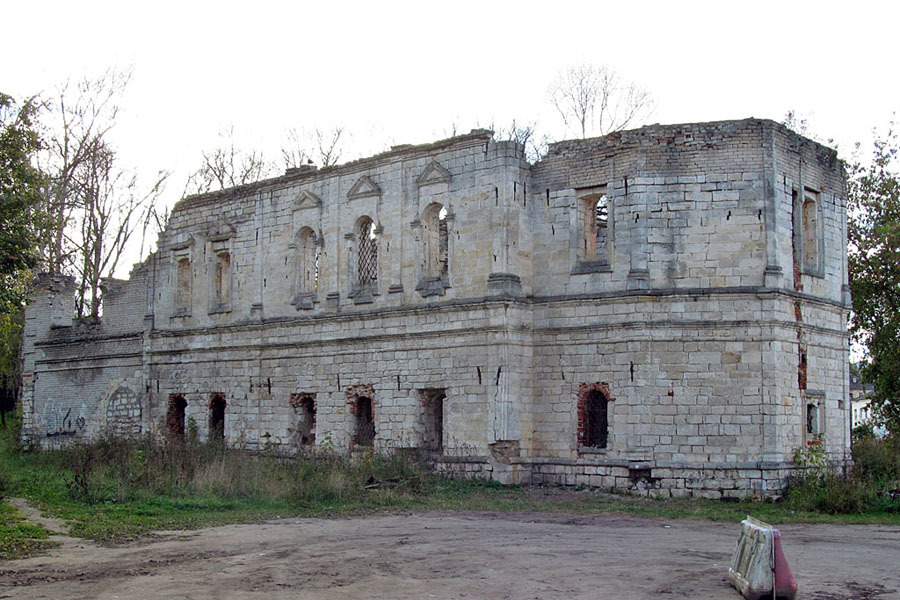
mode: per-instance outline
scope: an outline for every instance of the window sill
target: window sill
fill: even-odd
[[[613,271],[612,265],[605,261],[578,261],[571,272],[572,275],[596,273],[608,273]]]
[[[230,305],[226,304],[225,305],[221,305],[211,308],[207,313],[211,315],[213,314],[217,314],[230,313],[231,311]]]
[[[815,265],[811,265],[807,263],[802,263],[800,266],[800,274],[806,275],[818,278],[825,278],[824,269],[817,264]]]
[[[292,299],[291,303],[295,306],[297,310],[312,310],[318,301],[317,293],[302,293],[297,295]]]
[[[354,304],[369,304],[374,302],[374,297],[380,294],[376,285],[367,285],[356,288],[348,295],[352,299]]]
[[[439,296],[444,296],[446,290],[450,287],[449,282],[446,276],[441,277],[428,277],[420,280],[415,289],[419,292],[422,297]]]
[[[606,455],[608,451],[608,448],[603,448],[583,446],[578,446],[578,455]]]

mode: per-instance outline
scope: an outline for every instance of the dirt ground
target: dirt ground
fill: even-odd
[[[191,531],[158,532],[135,544],[111,548],[100,547],[86,541],[60,537],[61,545],[42,557],[0,563],[0,599],[89,598],[138,600],[154,598],[222,599],[293,598],[403,598],[626,599],[658,598],[739,599],[739,595],[727,584],[727,570],[740,525],[688,520],[665,520],[610,516],[585,517],[560,514],[526,514],[426,512],[337,519],[286,519],[251,525],[235,525]],[[883,526],[782,525],[784,549],[799,582],[800,598],[825,600],[900,598],[900,527]]]

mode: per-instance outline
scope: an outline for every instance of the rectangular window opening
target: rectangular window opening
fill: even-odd
[[[316,414],[317,410],[316,399],[316,394],[312,393],[297,393],[291,395],[290,402],[295,411],[296,417],[296,423],[294,431],[296,442],[298,446],[311,446],[315,445],[316,439]]]
[[[166,421],[167,434],[174,439],[183,439],[185,432],[185,412],[187,403],[183,394],[169,394]]]
[[[444,426],[444,406],[446,398],[446,388],[429,388],[420,391],[423,413],[423,430],[422,449],[428,452],[440,454],[443,450]]]

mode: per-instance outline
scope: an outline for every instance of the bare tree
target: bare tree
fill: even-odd
[[[40,157],[40,168],[47,176],[48,182],[43,191],[44,210],[50,219],[43,233],[43,264],[50,273],[62,273],[77,249],[67,242],[67,229],[72,212],[82,205],[83,180],[87,166],[113,124],[119,111],[118,99],[130,80],[131,73],[109,70],[97,79],[84,79],[74,84],[67,82],[60,87],[53,98],[45,102],[50,121],[45,126],[46,151]]]
[[[337,126],[328,131],[323,131],[317,128],[315,130],[316,141],[317,143],[318,157],[323,168],[335,165],[340,159],[342,152],[341,138],[344,131],[343,127]]]
[[[495,127],[492,122],[490,129],[495,132],[494,139],[514,141],[524,146],[526,158],[529,162],[533,163],[539,160],[546,154],[549,141],[546,135],[538,135],[537,130],[537,125],[533,122],[522,125],[514,118],[508,127]]]
[[[77,251],[78,260],[71,262],[78,284],[78,292],[76,296],[76,312],[83,316],[97,317],[100,311],[101,293],[101,281],[114,273],[124,255],[132,235],[140,224],[146,222],[149,215],[164,187],[169,173],[160,172],[148,191],[139,190],[136,173],[120,170],[116,165],[116,154],[108,147],[100,146],[85,167],[83,203],[73,214],[73,225],[77,226],[78,237],[69,240]]]
[[[343,152],[344,128],[340,125],[327,130],[317,128],[310,130],[289,130],[286,143],[281,150],[282,159],[285,168],[296,168],[317,163],[322,168],[332,166],[338,163]]]
[[[205,193],[258,181],[271,175],[274,167],[264,156],[262,152],[257,150],[243,151],[236,148],[233,141],[233,126],[219,133],[221,144],[211,151],[202,153],[203,163],[199,169],[189,176],[183,195]]]
[[[648,92],[635,84],[625,81],[611,67],[583,64],[568,69],[560,74],[549,89],[550,100],[560,115],[566,128],[574,134],[584,138],[594,135],[603,135],[622,130],[647,118],[653,109],[653,100]]]
[[[61,87],[54,98],[46,103],[50,117],[45,136],[48,142],[39,162],[48,182],[43,191],[43,201],[50,218],[42,236],[43,263],[50,272],[75,275],[78,288],[76,307],[78,315],[97,317],[100,311],[101,280],[112,275],[125,255],[132,235],[157,201],[169,174],[160,170],[148,191],[141,191],[136,174],[121,167],[115,150],[108,138],[119,112],[118,101],[130,80],[130,73],[110,70],[98,79],[85,79],[74,85],[68,83]]]
[[[307,143],[303,135],[293,128],[288,131],[286,143],[281,149],[282,159],[285,169],[297,168],[308,165],[313,164],[313,161]]]

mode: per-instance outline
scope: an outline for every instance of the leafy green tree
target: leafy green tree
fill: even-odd
[[[41,148],[35,121],[40,105],[33,99],[26,101],[19,107],[11,96],[0,93],[0,313],[8,313],[21,307],[25,297],[27,280],[38,259],[35,231],[42,179],[41,173],[32,163],[33,155]]]
[[[21,335],[24,318],[24,311],[20,309],[11,313],[0,313],[0,426],[5,426],[6,420],[6,413],[14,409],[20,386],[20,371],[19,352],[21,344]]]
[[[32,269],[38,261],[37,243],[37,229],[41,220],[39,210],[43,177],[33,163],[34,154],[40,149],[40,139],[36,129],[36,118],[41,105],[33,98],[19,105],[11,96],[0,93],[0,418],[5,424],[5,414],[13,408],[18,389],[18,357],[22,324],[23,308]]]
[[[857,161],[849,166],[849,270],[853,307],[852,335],[867,348],[867,360],[862,373],[866,381],[874,385],[873,405],[877,418],[893,433],[900,433],[900,178],[897,171],[897,161],[900,141],[891,128],[885,136],[876,136],[872,158],[867,165]]]

